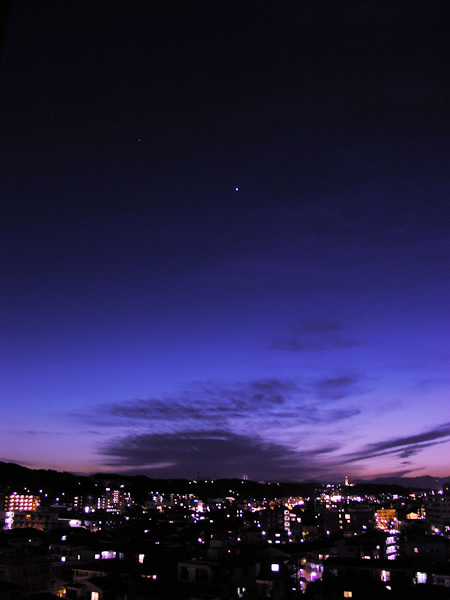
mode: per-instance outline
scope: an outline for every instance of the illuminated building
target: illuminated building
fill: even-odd
[[[353,596],[341,596],[339,597],[367,598],[385,598],[385,586],[391,584],[410,587],[416,583],[424,583],[422,573],[414,571],[413,563],[409,560],[400,560],[378,559],[366,560],[362,558],[353,558],[331,557],[324,561],[324,580],[332,575],[345,583],[347,590],[353,589]],[[373,591],[377,590],[380,594],[366,595],[367,590]],[[333,595],[333,599],[340,596]]]
[[[5,497],[5,503],[4,507],[6,511],[36,511],[40,504],[40,500],[39,496],[20,494],[14,493]]]
[[[376,512],[375,517],[376,517],[377,525],[379,529],[386,529],[388,530],[398,523],[397,512],[395,509],[389,508],[391,509],[380,509]]]
[[[425,517],[425,512],[423,508],[424,507],[420,507],[417,512],[412,511],[406,515],[406,519],[409,520],[415,520],[424,519]]]
[[[61,525],[58,520],[58,514],[49,510],[34,510],[32,511],[16,511],[14,514],[11,528],[17,529],[20,528],[29,528],[31,527],[43,531],[49,531],[57,528]]]
[[[443,534],[450,538],[450,497],[449,484],[445,484],[443,494],[438,494],[430,499],[426,506],[426,519],[433,532],[438,535]]]
[[[344,532],[361,532],[371,526],[373,521],[373,511],[368,505],[361,503],[354,503],[344,506],[339,503],[334,506],[329,506],[321,507],[320,512],[318,512],[318,516],[325,530],[332,532],[340,530]]]
[[[126,507],[131,505],[131,497],[129,493],[126,493],[121,490],[106,488],[105,493],[101,497],[97,499],[97,509],[101,510],[105,510],[111,512],[119,512],[125,509]]]
[[[289,532],[290,530],[290,525],[291,517],[290,512],[287,508],[275,507],[275,508],[266,510],[261,512],[259,516],[259,521],[263,529],[268,530],[284,531]]]
[[[336,541],[336,553],[339,558],[354,558],[370,560],[386,559],[391,560],[398,558],[398,538],[397,534],[390,534],[385,532],[378,531],[366,534],[347,536]]]

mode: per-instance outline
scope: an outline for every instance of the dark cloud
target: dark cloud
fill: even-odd
[[[201,406],[196,407],[184,405],[181,401],[170,398],[163,400],[155,398],[148,399],[138,399],[110,405],[103,405],[102,412],[113,417],[136,420],[159,420],[183,421],[187,419],[192,420],[217,420],[221,421],[224,419],[223,410],[224,406],[203,402]],[[242,413],[231,407],[227,407],[227,416],[242,417]]]
[[[182,431],[170,434],[144,434],[127,436],[112,442],[101,450],[101,454],[107,458],[106,464],[111,467],[125,468],[129,472],[137,471],[155,474],[155,470],[164,477],[196,477],[198,472],[202,476],[237,477],[248,474],[251,479],[300,478],[311,471],[311,461],[307,461],[305,457],[283,444],[265,441],[256,435],[242,435],[228,431],[210,430],[208,431]],[[323,448],[320,453],[332,452],[332,448]]]
[[[362,379],[355,375],[341,375],[339,376],[312,380],[272,378],[233,383],[226,386],[219,383],[209,382],[196,382],[176,395],[159,398],[138,399],[101,405],[96,410],[86,414],[71,415],[79,419],[106,427],[141,425],[153,424],[160,429],[163,425],[173,430],[189,428],[194,429],[230,429],[236,423],[256,424],[267,427],[276,423],[280,426],[310,424],[318,425],[351,418],[361,412],[356,406],[330,410],[326,408],[324,401],[333,401],[356,395],[365,391],[360,383]]]
[[[197,382],[196,387],[189,391],[189,395],[196,394],[216,400],[218,396],[222,399],[244,408],[251,406],[257,408],[262,405],[283,404],[286,398],[294,393],[299,391],[298,383],[291,379],[282,379],[272,378],[270,379],[263,379],[251,380],[248,382],[238,382],[228,387],[220,386],[214,384]]]
[[[340,400],[349,397],[365,393],[370,390],[365,386],[362,385],[362,378],[355,375],[338,375],[340,376],[318,379],[312,383],[311,388],[316,398],[323,400]]]
[[[281,427],[283,420],[285,423],[288,419],[293,423],[297,424],[312,425],[326,424],[345,420],[356,416],[361,413],[361,409],[355,407],[333,410],[326,409],[313,405],[303,405],[300,410],[294,411],[272,412],[270,416],[274,419],[279,419],[279,423]]]
[[[112,404],[102,405],[101,410],[102,415],[123,419],[165,421],[179,422],[188,420],[221,424],[230,419],[243,418],[251,413],[256,414],[260,411],[265,411],[284,405],[287,399],[300,392],[299,385],[292,380],[268,379],[263,379],[247,382],[237,382],[228,386],[206,382],[197,382],[187,389],[180,392],[176,397],[141,399]]]
[[[426,448],[445,443],[450,439],[450,422],[417,435],[395,438],[387,441],[370,444],[360,451],[349,456],[346,462],[350,462],[359,461],[382,456],[393,455],[401,459],[407,459],[416,455]]]
[[[411,457],[417,454],[424,446],[419,446],[419,445],[414,447],[410,447],[402,451],[398,454],[399,458],[404,459],[410,458]]]
[[[271,349],[294,352],[311,352],[342,349],[348,348],[357,345],[357,342],[343,335],[337,323],[333,321],[319,319],[315,319],[293,328],[292,334],[275,338],[270,347]]]
[[[361,409],[355,407],[351,407],[346,409],[331,410],[329,411],[323,412],[321,418],[322,422],[336,422],[348,419],[361,414]]]
[[[314,450],[314,453],[317,454],[326,454],[334,452],[339,448],[336,446],[329,446],[327,447],[319,448]]]
[[[336,335],[329,335],[325,336],[321,336],[321,339],[314,339],[303,337],[275,338],[270,347],[270,349],[293,352],[310,352],[323,351],[348,348],[356,345],[356,342],[344,339]]]
[[[225,385],[213,382],[195,382],[174,396],[133,400],[100,405],[94,412],[75,415],[86,423],[94,424],[123,435],[101,446],[99,452],[106,460],[105,467],[136,472],[158,473],[165,477],[196,476],[197,472],[225,477],[246,474],[256,479],[297,479],[317,476],[328,471],[333,463],[332,453],[338,449],[329,443],[307,451],[297,451],[280,440],[295,440],[295,447],[307,447],[311,433],[316,434],[321,425],[326,426],[352,418],[361,412],[358,407],[350,406],[336,408],[316,399],[334,400],[357,393],[359,379],[357,376],[342,375],[323,379],[265,378]],[[258,432],[254,435],[247,435],[247,431]]]
[[[373,451],[377,451],[389,449],[404,448],[436,440],[439,440],[443,438],[450,437],[450,423],[446,423],[438,427],[424,432],[420,434],[398,438],[370,445],[369,446]]]
[[[58,436],[67,436],[68,434],[67,432],[63,431],[36,430],[35,430],[28,429],[30,430],[11,430],[7,432],[14,435],[37,436],[49,436],[53,437]]]
[[[407,469],[405,470],[398,470],[394,471],[377,473],[370,478],[376,481],[386,479],[388,483],[390,479],[393,482],[397,478],[402,478],[408,475],[411,471],[415,471],[417,469]]]
[[[387,450],[363,453],[358,457],[351,458],[355,461],[386,456],[396,456],[401,459],[410,457],[414,456],[418,454],[423,450],[427,448],[446,443],[444,439],[444,441],[435,441],[427,443],[412,445],[406,448],[402,449],[396,448]]]

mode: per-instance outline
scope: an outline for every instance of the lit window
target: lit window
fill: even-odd
[[[99,600],[99,593],[94,591],[92,591],[91,594],[91,600]]]
[[[423,572],[417,572],[416,575],[416,582],[419,584],[425,584],[427,581],[427,574]]]
[[[278,564],[271,564],[271,571],[274,572],[279,572],[280,570],[280,565]]]
[[[344,591],[343,594],[344,598],[352,598],[352,592],[350,591]]]

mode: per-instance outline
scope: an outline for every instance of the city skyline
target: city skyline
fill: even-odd
[[[113,3],[106,9],[83,2],[70,6],[51,1],[36,7],[12,2],[4,30],[1,67],[2,81],[0,163],[3,196],[1,296],[2,342],[0,348],[3,418],[0,427],[0,461],[75,472],[143,473],[151,477],[248,476],[251,480],[370,479],[380,476],[448,476],[450,434],[448,352],[449,139],[448,5],[439,1],[408,6],[366,1],[339,8],[329,1],[318,5],[216,7],[150,8],[138,1],[125,10]]]

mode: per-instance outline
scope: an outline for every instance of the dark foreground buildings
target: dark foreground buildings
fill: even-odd
[[[75,600],[214,600],[271,598],[275,600],[305,599],[326,600],[450,598],[450,549],[449,488],[443,491],[371,488],[331,485],[318,488],[307,486],[290,494],[276,485],[256,486],[247,481],[191,482],[173,482],[171,489],[152,489],[151,481],[137,490],[129,480],[95,481],[95,492],[74,494],[72,490],[61,490],[58,496],[44,490],[16,490],[4,485],[1,516],[0,551],[0,600],[49,600],[54,597]]]

